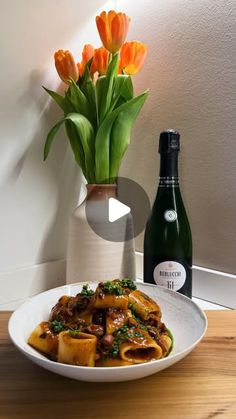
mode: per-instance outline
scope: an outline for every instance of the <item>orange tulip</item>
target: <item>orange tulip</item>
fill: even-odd
[[[78,62],[77,65],[78,71],[80,76],[82,76],[84,69],[84,65],[81,65],[83,64]]]
[[[127,42],[123,44],[120,52],[120,56],[119,71],[129,75],[133,75],[137,73],[141,68],[143,65],[147,52],[147,46],[144,44],[140,42],[136,41],[131,41],[133,42]]]
[[[83,49],[82,54],[82,59],[81,63],[78,63],[77,65],[80,76],[82,76],[85,66],[88,62],[94,55],[94,47],[90,44],[86,44]]]
[[[95,50],[93,59],[91,67],[91,71],[93,74],[98,71],[99,75],[105,75],[107,70],[109,57],[109,52],[103,47],[99,47],[101,48],[95,49]]]
[[[118,51],[125,40],[128,30],[130,19],[125,13],[117,13],[114,11],[109,11],[107,14],[104,10],[100,15],[101,16],[96,16],[96,22],[99,34],[102,42],[104,46],[109,52],[114,53]]]
[[[56,52],[55,52],[54,56],[56,69],[60,77],[65,83],[70,84],[71,79],[72,79],[76,82],[78,80],[79,74],[78,69],[76,65],[72,54],[68,50],[66,51],[60,50]]]
[[[83,62],[85,66],[89,60],[94,56],[94,47],[90,44],[86,44],[83,49],[82,54],[82,62]]]

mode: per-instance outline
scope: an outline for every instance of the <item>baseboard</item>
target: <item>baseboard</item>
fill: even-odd
[[[22,302],[26,299],[45,290],[60,286],[65,284],[66,272],[66,259],[58,260],[27,267],[4,273],[0,273],[0,310],[15,309]],[[193,266],[193,296],[216,304],[231,308],[236,308],[236,275],[216,271],[201,267]],[[143,254],[136,251],[136,271],[138,280],[142,280],[143,276]]]
[[[65,284],[66,272],[66,259],[58,260],[26,267],[3,273],[0,273],[0,308],[1,310],[10,308],[13,309],[26,299],[31,296],[52,288]]]
[[[236,309],[236,275],[231,274],[217,271],[197,266],[193,266],[193,295],[201,299],[201,298],[210,302],[219,304],[229,308]]]
[[[193,265],[193,296],[197,298],[206,300],[210,302],[231,308],[236,308],[236,275],[231,274]],[[136,273],[138,278],[141,279],[143,278],[143,253],[140,252],[136,252]]]

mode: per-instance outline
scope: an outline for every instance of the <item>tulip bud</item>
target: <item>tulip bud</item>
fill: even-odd
[[[81,63],[78,63],[77,66],[79,71],[79,75],[82,76],[84,71],[84,69],[89,60],[94,56],[94,47],[90,44],[86,44],[83,49],[82,54],[82,59]]]
[[[99,47],[101,48],[95,49],[95,50],[93,59],[91,67],[91,71],[93,74],[98,71],[99,75],[105,75],[107,70],[109,57],[109,52],[103,47]]]
[[[55,61],[55,65],[59,76],[65,83],[70,84],[71,80],[77,81],[79,75],[78,68],[75,63],[73,55],[68,50],[66,51],[60,50],[56,52],[55,51],[54,57]]]

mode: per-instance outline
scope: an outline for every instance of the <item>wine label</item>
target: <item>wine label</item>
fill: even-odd
[[[158,264],[155,268],[153,274],[154,279],[157,285],[159,285],[172,290],[177,291],[182,288],[185,282],[186,278],[186,271],[183,265],[177,262],[173,261],[166,261]]]

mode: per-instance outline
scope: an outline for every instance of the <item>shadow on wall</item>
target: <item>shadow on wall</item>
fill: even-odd
[[[43,162],[43,147],[49,129],[62,117],[62,113],[41,87],[45,74],[39,71],[33,71],[27,76],[28,86],[14,105],[23,110],[22,119],[26,125],[28,120],[30,128],[26,126],[24,139],[28,137],[28,147],[22,148],[8,169],[7,180],[3,188],[7,203],[5,210],[6,222],[9,223],[7,210],[15,208],[15,212],[12,214],[13,220],[12,232],[8,230],[8,238],[12,245],[12,255],[14,260],[14,254],[20,259],[21,252],[25,253],[28,247],[26,259],[29,258],[29,254],[33,256],[33,264],[56,259],[64,258],[66,254],[67,234],[68,221],[70,214],[76,206],[80,198],[82,179],[81,169],[74,163],[74,158],[69,146],[63,127],[56,137],[50,154],[46,162]],[[19,142],[22,138],[22,130],[19,134]],[[4,264],[4,252],[1,252]]]
[[[50,153],[47,160],[43,164],[43,169],[47,177],[46,181],[54,185],[54,193],[52,197],[48,197],[49,202],[53,197],[54,203],[54,212],[53,216],[48,224],[41,241],[39,250],[37,256],[38,262],[43,262],[48,260],[49,254],[53,258],[52,250],[56,245],[58,252],[57,257],[62,258],[66,256],[67,235],[69,218],[74,209],[81,200],[81,189],[83,181],[83,176],[80,169],[74,160],[73,154],[70,148],[64,128],[63,126],[56,136]],[[32,159],[43,154],[43,148],[46,137],[49,130],[57,121],[63,117],[62,112],[42,88],[42,93],[38,101],[36,92],[36,101],[40,117],[39,125],[39,129],[31,146],[32,150]],[[39,86],[42,79],[43,81],[42,73],[34,71],[31,78],[33,86]],[[66,86],[62,83],[57,90],[63,95]],[[41,124],[40,120],[43,124],[45,132],[42,134]]]

